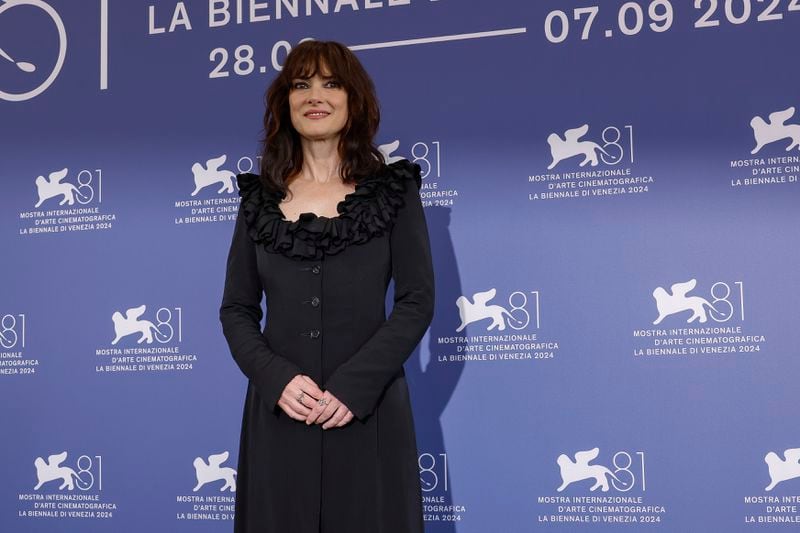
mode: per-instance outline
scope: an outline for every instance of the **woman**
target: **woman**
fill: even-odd
[[[403,364],[416,347],[433,318],[434,277],[426,222],[418,191],[421,185],[420,167],[405,160],[386,165],[372,141],[379,125],[379,109],[371,80],[351,51],[337,42],[306,41],[294,49],[268,91],[261,175],[238,174],[241,202],[229,254],[220,318],[232,355],[248,380],[240,444],[234,530],[238,533],[423,533],[423,523],[414,426]],[[395,281],[394,306],[387,320],[384,303],[390,277]],[[266,295],[267,319],[263,334],[260,327],[262,294]]]

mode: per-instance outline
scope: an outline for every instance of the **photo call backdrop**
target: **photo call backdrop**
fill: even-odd
[[[239,432],[246,381],[230,356],[218,319],[227,255],[238,204],[235,174],[257,169],[264,92],[293,46],[305,39],[337,40],[351,47],[375,81],[383,115],[377,142],[388,162],[404,157],[419,164],[436,277],[436,314],[428,332],[406,364],[415,416],[426,531],[433,533],[584,531],[746,532],[756,530],[795,530],[800,522],[799,331],[800,72],[797,67],[799,0],[514,0],[490,2],[477,0],[0,0],[0,196],[2,279],[0,294],[0,531],[7,532],[231,532]]]

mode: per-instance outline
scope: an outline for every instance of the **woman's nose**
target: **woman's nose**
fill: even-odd
[[[315,84],[312,84],[309,91],[309,102],[317,102],[321,101],[320,95],[321,91],[320,87]]]

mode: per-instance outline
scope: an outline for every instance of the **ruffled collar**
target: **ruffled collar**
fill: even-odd
[[[267,192],[256,173],[243,173],[236,176],[241,198],[242,213],[251,239],[263,245],[267,252],[279,253],[294,259],[321,259],[323,255],[331,255],[339,253],[349,245],[363,243],[374,237],[379,237],[389,230],[399,209],[404,205],[404,193],[408,184],[415,183],[419,190],[421,186],[420,166],[407,160],[403,159],[382,167],[381,171],[358,182],[354,191],[337,204],[338,215],[334,217],[318,216],[313,213],[302,213],[296,221],[287,221],[278,205],[286,195],[280,192]]]

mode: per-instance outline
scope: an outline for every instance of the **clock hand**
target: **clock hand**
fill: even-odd
[[[14,62],[14,61],[1,47],[0,50],[0,56],[8,60],[9,61]]]
[[[31,72],[35,71],[35,65],[27,62],[18,62],[14,60],[0,47],[0,56],[15,64],[21,70],[25,72]]]

